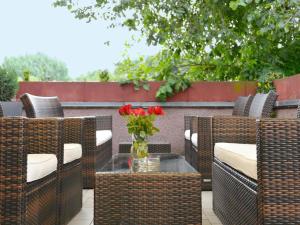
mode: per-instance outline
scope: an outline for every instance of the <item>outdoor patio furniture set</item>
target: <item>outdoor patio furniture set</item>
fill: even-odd
[[[0,103],[0,116],[9,116],[12,112],[14,117],[6,117],[0,118],[0,158],[1,162],[0,179],[0,199],[1,203],[0,224],[28,224],[32,225],[51,224],[66,224],[79,212],[82,206],[82,188],[94,188],[95,183],[95,172],[111,159],[112,153],[112,116],[84,117],[65,117],[60,103],[56,97],[41,97],[25,94],[21,98],[27,117],[22,117],[16,114],[11,103]],[[15,105],[15,109],[19,107]]]
[[[158,171],[143,173],[131,173],[128,161],[129,153],[122,153],[112,156],[112,116],[65,118],[62,107],[56,97],[40,97],[26,94],[21,97],[27,117],[8,117],[11,110],[15,113],[21,105],[0,105],[0,131],[0,199],[1,203],[0,224],[65,224],[80,211],[82,200],[82,188],[95,188],[94,224],[201,224],[201,190],[213,190],[213,210],[224,225],[300,224],[300,155],[299,146],[300,119],[265,118],[270,117],[277,97],[275,91],[270,93],[237,98],[232,116],[215,116],[209,117],[185,116],[185,158],[170,153],[170,145],[160,148],[168,153],[158,154],[160,146],[154,145],[153,152],[160,157],[160,166]],[[128,152],[128,142],[123,147]],[[297,118],[300,118],[300,105]]]
[[[185,122],[190,131],[185,131],[186,151],[190,151],[187,155],[202,176],[202,187],[208,190],[212,187],[213,197],[213,210],[224,225],[277,224],[300,224],[300,153],[299,149],[300,133],[300,119],[269,118],[277,96],[272,92],[267,95],[256,95],[249,104],[249,98],[238,99],[235,109],[242,105],[241,110],[234,110],[240,115],[226,116],[200,117],[186,117]],[[244,107],[250,104],[250,108]],[[240,104],[241,100],[245,104]]]

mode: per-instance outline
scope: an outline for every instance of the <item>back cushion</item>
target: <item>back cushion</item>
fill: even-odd
[[[23,106],[21,102],[0,102],[0,117],[18,116],[22,116]]]
[[[248,116],[251,103],[253,99],[253,96],[249,96],[251,95],[247,96],[242,96],[237,99],[235,103],[232,115],[235,116]]]
[[[26,112],[27,117],[35,118],[44,117],[62,117],[64,116],[63,109],[59,100],[57,97],[46,97],[36,96],[28,94],[25,94],[21,96],[21,100],[24,106],[24,108]]]
[[[249,117],[253,117],[257,118],[264,117],[270,117],[277,98],[277,94],[273,91],[271,91],[267,94],[256,94],[251,104],[249,112]]]

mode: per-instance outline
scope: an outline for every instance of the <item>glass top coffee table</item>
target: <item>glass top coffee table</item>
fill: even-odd
[[[151,154],[149,158],[160,159],[159,168],[154,171],[142,172],[131,172],[128,162],[131,154],[120,154],[114,155],[109,163],[96,173],[94,216],[94,224],[170,224],[174,225],[195,224],[201,224],[201,175],[192,167],[188,164],[182,156],[174,154]]]

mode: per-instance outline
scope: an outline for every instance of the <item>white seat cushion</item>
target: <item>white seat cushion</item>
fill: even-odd
[[[197,147],[198,145],[198,134],[197,133],[193,133],[191,137],[192,144]]]
[[[82,148],[81,144],[75,143],[66,143],[68,144],[64,144],[64,164],[71,162],[82,157]]]
[[[235,169],[241,172],[247,176],[257,180],[257,156],[256,145],[254,144],[249,144],[227,143],[216,143],[214,149],[214,154],[216,158],[230,166]]]
[[[57,158],[55,154],[28,154],[27,157],[27,182],[30,182],[41,179],[41,178],[45,177],[53,172],[57,170]]]
[[[190,140],[190,130],[185,130],[184,134],[185,138],[185,139]]]
[[[96,132],[96,142],[97,146],[101,145],[111,139],[112,139],[112,131],[110,130],[99,130],[97,131]]]

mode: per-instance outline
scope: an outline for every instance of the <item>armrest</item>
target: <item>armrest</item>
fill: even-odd
[[[25,203],[21,201],[25,201],[26,177],[27,171],[26,167],[27,161],[27,154],[25,144],[25,134],[26,118],[0,118],[0,178],[0,224],[5,223],[20,224],[25,219],[22,212],[25,212]]]
[[[220,142],[235,143],[255,144],[256,142],[256,120],[255,118],[245,117],[229,116],[231,117],[223,116],[216,116],[212,117],[212,142],[214,147],[214,143]]]
[[[190,130],[191,126],[191,121],[192,117],[195,117],[191,115],[184,115],[184,132],[186,130]]]
[[[82,117],[65,117],[64,119],[63,117],[64,129],[64,143],[83,143],[83,130],[84,118]]]
[[[96,116],[96,130],[112,130],[112,116]]]
[[[57,155],[58,163],[59,167],[63,165],[63,146],[64,142],[63,127],[63,118],[33,118],[27,120],[27,127],[26,125],[27,133],[27,141],[28,139],[27,148],[28,154],[42,154],[40,153],[49,154],[53,154]]]
[[[85,154],[89,153],[93,154],[93,153],[96,149],[96,117],[92,116],[88,116],[90,117],[85,117],[83,121],[83,141],[84,145],[83,152]]]
[[[300,212],[300,153],[299,149],[300,137],[300,119],[262,119],[257,122],[257,144],[258,176],[258,193],[259,215],[259,224],[299,224]]]
[[[0,223],[21,224],[25,219],[26,194],[27,186],[26,180],[27,174],[27,154],[32,153],[50,153],[62,156],[62,120],[58,119],[31,119],[19,117],[0,118],[0,202]],[[58,168],[62,163],[62,157],[57,156],[59,163]]]

